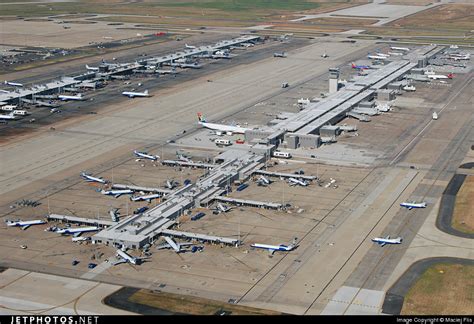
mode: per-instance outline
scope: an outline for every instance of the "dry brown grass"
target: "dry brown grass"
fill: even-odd
[[[355,27],[364,26],[368,26],[378,22],[378,19],[368,19],[346,18],[338,18],[324,17],[322,18],[310,19],[303,21],[306,23],[312,23],[322,25],[334,25],[348,27],[357,26]]]
[[[411,28],[424,28],[445,29],[449,29],[469,31],[474,29],[474,5],[462,4],[448,4],[435,7],[395,21],[388,24],[388,26]]]
[[[456,201],[452,219],[452,227],[462,232],[474,234],[474,176],[467,176],[456,197]]]
[[[177,313],[181,313],[193,315],[214,315],[218,310],[223,310],[232,312],[232,315],[281,315],[281,313],[273,311],[237,305],[191,296],[179,295],[162,292],[158,293],[148,290],[142,289],[133,294],[129,299],[129,301],[136,303],[153,307]]]
[[[443,264],[442,263],[433,266],[426,270],[423,274],[413,286],[405,297],[404,303],[402,308],[401,315],[448,315],[452,314],[465,315],[472,315],[474,312],[474,266],[457,264]]]
[[[429,0],[386,0],[386,3],[392,5],[404,5],[421,6],[425,6],[430,4],[434,2],[435,1]]]

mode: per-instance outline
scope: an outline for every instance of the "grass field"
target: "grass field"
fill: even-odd
[[[433,266],[426,270],[423,274],[413,286],[405,297],[404,303],[402,308],[401,315],[447,315],[451,314],[466,315],[470,315],[474,314],[474,266],[455,264],[445,264],[441,263]]]
[[[213,315],[217,312],[222,310],[230,312],[233,315],[281,315],[281,313],[273,311],[248,307],[210,300],[193,296],[186,296],[160,292],[156,293],[152,291],[142,289],[133,294],[129,299],[131,302],[149,306],[177,313],[181,313],[193,315]]]
[[[474,234],[474,176],[467,176],[456,197],[455,206],[452,219],[452,227],[462,232]]]

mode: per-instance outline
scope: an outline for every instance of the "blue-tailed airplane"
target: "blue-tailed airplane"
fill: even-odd
[[[21,227],[22,230],[26,230],[29,227],[33,225],[39,225],[44,224],[47,222],[43,220],[42,220],[20,221],[22,220],[14,221],[7,220],[5,221],[7,226],[10,227],[16,226]]]
[[[126,189],[122,190],[101,190],[100,192],[105,195],[108,195],[113,196],[116,198],[120,197],[122,195],[129,194],[133,194],[134,192],[134,191],[129,189]]]
[[[105,182],[107,181],[100,177],[94,177],[89,174],[83,172],[80,174],[82,178],[89,182],[96,182],[104,184],[107,183]]]
[[[293,244],[287,245],[282,245],[284,244],[276,245],[270,245],[257,243],[251,244],[251,247],[255,248],[259,248],[268,250],[270,253],[270,255],[273,255],[275,251],[282,251],[287,252],[291,251],[297,247],[299,246],[296,243],[297,238],[295,238],[292,243]]]
[[[372,239],[372,241],[378,244],[383,247],[384,245],[389,244],[401,244],[401,243],[403,239],[400,237],[392,239],[391,240],[389,234],[387,237],[383,238],[379,238],[377,237]]]
[[[151,159],[149,160],[155,161],[160,158],[158,155],[151,155],[146,152],[140,152],[135,150],[134,152],[135,156],[139,157],[140,158]]]
[[[417,203],[415,202],[404,202],[399,205],[406,208],[408,208],[410,211],[413,208],[426,208],[427,204],[426,202]]]

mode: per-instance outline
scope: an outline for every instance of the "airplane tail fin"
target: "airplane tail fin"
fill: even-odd
[[[450,73],[446,76],[450,79],[452,79],[454,76],[454,74],[452,73]]]
[[[352,63],[351,66],[352,68],[356,68],[356,67],[355,63]]]
[[[198,112],[197,114],[199,122],[205,122],[205,118],[204,118],[202,113]]]

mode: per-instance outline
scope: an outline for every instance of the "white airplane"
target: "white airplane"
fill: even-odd
[[[0,114],[0,119],[5,120],[14,120],[18,118],[15,114],[14,115],[12,111],[11,113],[6,115],[4,114]]]
[[[142,263],[143,261],[144,260],[149,258],[147,257],[134,257],[125,252],[120,249],[117,249],[116,254],[118,255],[116,256],[120,258],[118,261],[111,263],[115,266],[122,263],[130,263],[134,265],[138,265]]]
[[[178,182],[177,182],[173,180],[166,180],[166,184],[165,184],[168,189],[174,189],[177,185],[178,187]]]
[[[166,249],[170,248],[174,250],[177,253],[183,252],[183,250],[181,248],[185,246],[196,245],[193,243],[180,243],[176,242],[170,238],[165,236],[164,235],[164,239],[165,239],[167,243],[165,243],[156,247],[156,249],[160,250],[161,249]]]
[[[116,198],[120,197],[121,195],[128,194],[133,194],[134,192],[133,190],[129,189],[126,189],[122,190],[100,190],[101,194],[106,195],[110,195],[115,197]]]
[[[100,229],[99,227],[93,226],[89,226],[91,227],[87,227],[67,228],[53,228],[52,231],[59,234],[66,235],[72,235],[75,237],[77,237],[86,232],[99,231]]]
[[[464,55],[456,56],[451,55],[450,58],[451,59],[456,60],[454,61],[463,60],[470,60],[470,55],[468,54]]]
[[[7,221],[5,221],[8,227],[12,227],[17,226],[21,227],[22,230],[26,230],[29,227],[33,225],[39,225],[47,223],[45,222],[47,221],[40,220],[22,221],[21,220],[15,221],[5,220]]]
[[[122,95],[128,96],[129,98],[140,97],[150,97],[148,90],[143,91],[145,92],[136,92],[126,91],[122,92]]]
[[[225,132],[230,135],[235,134],[233,133],[240,134],[244,134],[245,132],[246,131],[251,129],[241,127],[239,126],[233,126],[220,124],[210,123],[206,122],[204,117],[203,117],[201,113],[198,113],[198,116],[199,124],[206,128],[217,131],[224,132]]]
[[[261,175],[257,181],[258,185],[262,186],[266,186],[272,183],[272,181],[271,180],[267,178],[262,175]]]
[[[386,236],[388,237],[382,238],[377,237],[372,239],[372,241],[378,244],[382,247],[387,244],[401,244],[401,243],[403,239],[400,237],[392,239],[390,239],[390,236]]]
[[[134,196],[130,197],[130,200],[135,201],[148,201],[150,203],[152,199],[160,198],[161,196],[161,194],[149,194],[151,195]]]
[[[188,158],[181,154],[177,154],[179,155],[177,157],[179,161],[187,162],[192,163],[193,161],[189,158]]]
[[[406,208],[408,208],[410,211],[413,208],[426,208],[427,204],[426,202],[417,203],[415,202],[404,202],[399,205]]]
[[[386,60],[387,58],[386,56],[378,55],[373,55],[369,54],[367,57],[370,59],[381,60]]]
[[[192,45],[185,44],[185,48],[190,49],[196,49],[196,46],[192,46]]]
[[[85,66],[87,70],[97,71],[100,69],[97,67],[91,67],[86,64]]]
[[[80,101],[85,99],[82,96],[82,94],[79,94],[75,96],[71,95],[59,95],[58,98],[59,99],[63,101],[76,100]]]
[[[389,55],[400,56],[404,55],[404,53],[394,52],[388,52]]]
[[[252,47],[255,45],[252,43],[241,43],[242,46],[247,47]]]
[[[405,47],[398,47],[392,46],[389,48],[393,50],[406,51],[410,51],[410,49]]]
[[[331,187],[330,186],[336,182],[336,180],[331,178],[330,177],[330,181],[323,187],[327,188]]]
[[[220,213],[220,212],[224,212],[225,213],[231,210],[234,207],[229,207],[223,204],[219,203],[218,203],[215,209],[217,211]]]
[[[23,87],[23,84],[14,82],[10,82],[5,80],[4,84],[5,83],[7,85],[19,87]]]
[[[155,161],[161,157],[157,155],[151,155],[146,152],[141,152],[134,150],[134,153],[137,157],[142,158],[149,159],[153,161]]]
[[[390,54],[386,54],[378,52],[376,52],[376,55],[381,56],[386,58],[390,57]]]
[[[453,78],[453,74],[451,72],[450,74],[446,75],[448,76],[444,75],[428,74],[427,77],[434,80],[443,79],[451,79]]]
[[[268,250],[270,253],[270,255],[273,255],[275,251],[282,251],[286,252],[290,251],[294,249],[299,246],[296,243],[296,237],[291,245],[282,245],[284,244],[276,245],[270,245],[257,243],[251,244],[251,247],[256,248],[260,248]]]
[[[291,186],[299,185],[302,186],[307,186],[308,184],[308,182],[294,178],[289,178],[288,181]]]
[[[94,177],[84,172],[83,172],[80,174],[82,178],[89,182],[96,182],[104,184],[107,183],[105,182],[107,181],[100,177]]]

